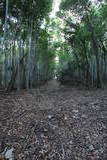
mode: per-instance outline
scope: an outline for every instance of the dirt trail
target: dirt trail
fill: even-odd
[[[14,148],[13,157],[14,155],[14,160],[107,160],[107,90],[86,90],[70,87],[61,86],[54,80],[49,82],[44,86],[39,89],[33,89],[28,91],[24,90],[19,93],[14,92],[10,94],[0,92],[0,153],[2,154],[5,148],[9,149]]]

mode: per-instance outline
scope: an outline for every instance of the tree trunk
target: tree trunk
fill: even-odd
[[[4,74],[3,79],[4,83],[4,87],[8,86],[7,85],[7,52],[6,54],[7,48],[7,40],[6,39],[7,27],[8,13],[8,4],[9,6],[8,0],[6,0],[6,6],[5,19],[4,31],[3,40],[3,46],[4,50],[3,48],[5,57],[4,60],[4,72],[3,70]]]
[[[97,43],[93,34],[92,35],[92,42],[94,53],[96,57],[97,71],[97,88],[101,88],[102,87],[101,78],[100,71],[99,58],[99,52]]]
[[[8,91],[12,90],[13,88],[14,90],[14,86],[16,79],[16,78],[18,71],[18,65],[17,65],[15,70],[14,71],[13,75],[12,73],[11,79],[7,88]],[[24,56],[23,54],[23,56],[20,60],[19,65],[21,65],[23,63],[24,59],[27,55],[26,53]]]
[[[30,67],[31,63],[31,53],[32,39],[32,26],[33,28],[32,24],[32,20],[31,19],[29,30],[30,34],[29,35],[29,47],[28,45],[29,49],[28,54],[27,65],[27,69],[26,82],[26,86],[28,90],[30,86],[30,71],[31,67],[30,69],[31,65]]]

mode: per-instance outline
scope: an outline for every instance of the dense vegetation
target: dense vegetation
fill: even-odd
[[[47,80],[52,79],[55,73],[53,72],[57,72],[58,79],[63,83],[67,82],[77,81],[87,86],[97,87],[101,87],[106,86],[107,74],[107,17],[107,5],[106,1],[101,0],[96,2],[91,0],[61,0],[60,10],[55,18],[51,18],[49,15],[52,9],[53,0],[27,0],[29,1],[21,0],[1,0],[0,5],[0,87],[10,90],[14,88],[20,89],[21,88],[26,88],[28,89],[45,83]]]
[[[22,0],[5,0],[7,1],[2,0],[0,4],[0,40],[1,38],[0,45],[0,85],[4,88],[10,89],[17,88],[17,89],[24,88],[31,88],[36,86],[40,83],[44,83],[46,80],[50,78],[52,73],[51,71],[53,67],[52,61],[54,57],[53,56],[51,50],[48,45],[48,40],[49,36],[47,32],[46,25],[45,23],[48,23],[47,18],[48,20],[48,15],[51,10],[52,6],[52,1],[50,0],[30,0],[26,1]]]
[[[103,86],[106,85],[107,77],[107,3],[104,1],[96,1],[83,0],[79,1],[71,0],[63,0],[63,2],[61,5],[62,10],[59,14],[59,17],[63,19],[65,23],[64,34],[64,36],[66,40],[66,44],[70,48],[68,48],[66,53],[68,53],[68,61],[67,65],[65,69],[61,71],[60,79],[63,81],[67,81],[73,78],[77,79],[87,86],[94,86],[98,87],[98,88]]]

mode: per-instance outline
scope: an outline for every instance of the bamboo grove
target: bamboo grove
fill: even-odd
[[[22,87],[27,89],[36,87],[40,85],[53,78],[54,74],[57,74],[58,79],[63,83],[70,81],[77,81],[89,87],[96,87],[98,88],[107,86],[107,4],[106,0],[61,0],[60,6],[60,10],[54,18],[50,18],[49,14],[52,10],[53,0],[1,0],[0,3],[0,88],[4,88],[8,90],[15,89],[20,90]]]
[[[1,0],[0,3],[0,86],[3,88],[10,90],[14,88],[19,90],[21,88],[27,88],[27,89],[38,86],[38,85],[43,83],[52,76],[52,72],[53,64],[51,63],[54,57],[53,56],[51,51],[49,51],[48,42],[48,34],[46,28],[45,21],[48,21],[45,19],[48,19],[48,15],[52,8],[52,1],[50,0]]]
[[[67,65],[64,72],[64,69],[60,70],[60,79],[63,81],[71,78],[77,79],[88,87],[90,86],[93,87],[102,87],[106,86],[107,82],[107,2],[102,0],[103,1],[83,0],[78,1],[72,0],[63,0],[62,4],[61,5],[61,10],[58,15],[65,23],[65,27],[63,30],[66,41],[64,42],[65,46],[64,52],[68,55]],[[61,63],[63,66],[64,60],[63,58],[63,63]]]

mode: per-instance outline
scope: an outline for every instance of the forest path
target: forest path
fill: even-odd
[[[14,148],[14,152],[13,154],[15,160],[55,160],[103,160],[107,160],[107,90],[87,90],[66,86],[61,86],[54,80],[53,80],[38,89],[32,89],[28,91],[24,90],[18,93],[14,92],[10,93],[0,93],[0,152],[2,153],[6,147],[9,149]]]

